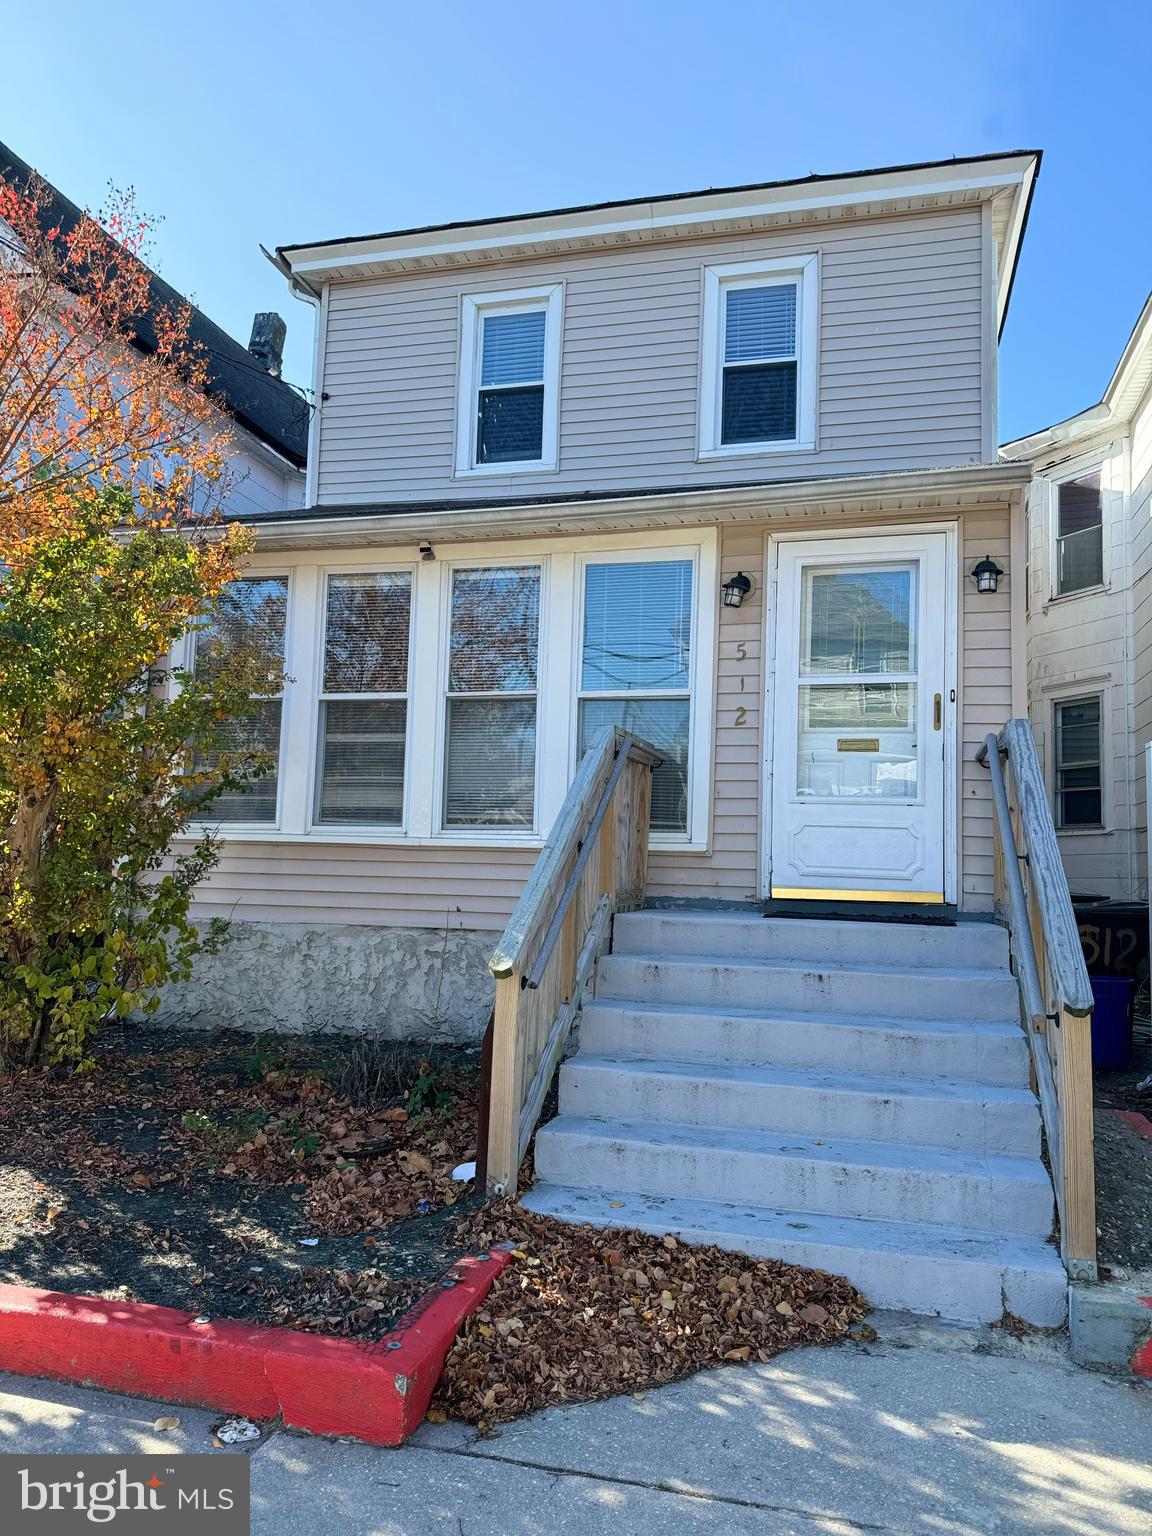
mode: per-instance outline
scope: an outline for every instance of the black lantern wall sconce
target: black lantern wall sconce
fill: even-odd
[[[731,608],[740,608],[745,597],[753,590],[753,582],[751,578],[741,571],[739,571],[722,584],[723,606]]]
[[[983,560],[977,563],[971,572],[971,576],[975,583],[978,592],[982,594],[992,594],[997,591],[999,579],[1005,573],[990,556],[986,555]]]

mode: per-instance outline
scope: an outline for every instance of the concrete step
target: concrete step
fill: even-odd
[[[1027,1088],[973,1085],[940,1079],[888,1079],[823,1071],[621,1058],[582,1051],[561,1068],[560,1109],[562,1115],[770,1131],[945,1148],[983,1155],[1040,1157],[1040,1118],[1036,1100]]]
[[[722,1006],[607,1000],[601,996],[583,1008],[580,1030],[581,1050],[611,1056],[739,1066],[777,1066],[787,1069],[824,1069],[889,1077],[941,1077],[989,1085],[1020,1086],[1028,1083],[1028,1045],[1018,1023],[918,1018],[897,1019],[832,1012],[766,1011]]]
[[[550,1183],[605,1192],[712,1199],[722,1192],[727,1201],[866,1219],[935,1224],[987,1232],[1047,1238],[1052,1228],[1053,1199],[1048,1175],[1039,1159],[981,1155],[863,1140],[719,1127],[561,1115],[538,1130],[534,1158],[538,1177]]]
[[[901,966],[842,964],[829,960],[809,962],[739,959],[702,955],[683,958],[657,954],[613,954],[601,961],[597,996],[650,1003],[706,1004],[718,1009],[729,1006],[858,1013],[893,1018],[933,1016],[940,1018],[1010,1022],[1018,1016],[1017,984],[1010,974],[996,969],[934,967],[917,970]]]
[[[522,1200],[527,1208],[565,1221],[675,1235],[688,1243],[711,1244],[757,1257],[773,1258],[846,1276],[875,1306],[932,1314],[957,1322],[990,1323],[1008,1312],[1035,1326],[1058,1327],[1064,1320],[1068,1282],[1054,1246],[1038,1238],[1011,1238],[939,1226],[836,1217],[702,1199],[593,1191],[541,1181]]]
[[[943,966],[1008,969],[1008,936],[1005,928],[990,922],[966,922],[952,926],[827,919],[772,918],[738,913],[647,910],[619,915],[615,918],[613,948],[616,953],[665,954],[681,957],[707,955],[741,958],[895,965],[910,968]]]

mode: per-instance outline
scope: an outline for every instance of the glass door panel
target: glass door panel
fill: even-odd
[[[916,800],[919,794],[920,733],[917,668],[918,564],[914,562],[897,566],[805,566],[801,572],[796,785],[798,795],[813,799],[854,798]]]

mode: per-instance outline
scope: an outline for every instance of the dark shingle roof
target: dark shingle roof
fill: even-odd
[[[190,337],[205,348],[211,391],[239,423],[299,468],[305,464],[308,432],[308,406],[302,397],[284,381],[268,373],[244,347],[196,307],[191,305]],[[82,217],[80,208],[43,178],[50,199],[45,212],[50,225],[69,230]],[[0,178],[22,187],[33,174],[32,168],[5,145],[0,142]],[[150,286],[157,310],[189,301],[153,272]],[[155,349],[156,339],[151,325],[145,317],[136,326],[135,343],[143,352]]]

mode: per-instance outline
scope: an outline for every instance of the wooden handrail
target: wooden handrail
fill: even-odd
[[[1039,1098],[1060,1221],[1060,1253],[1072,1279],[1096,1278],[1096,1254],[1091,1037],[1092,992],[1034,739],[1028,721],[1013,718],[996,734],[989,734],[977,757],[991,770],[997,902],[1006,909],[1013,963],[1020,987],[1024,1024],[1031,1055],[1034,1086]]]
[[[614,725],[601,730],[582,759],[565,801],[488,965],[497,987],[487,1094],[487,1190],[495,1195],[511,1190],[585,990],[610,936],[613,914],[642,903],[646,881],[652,770],[661,760],[655,748]]]

